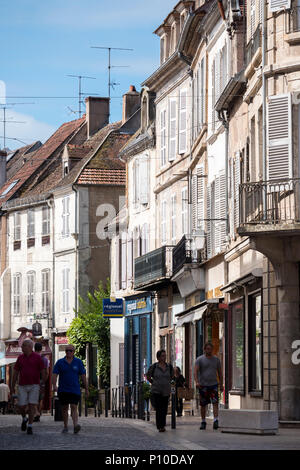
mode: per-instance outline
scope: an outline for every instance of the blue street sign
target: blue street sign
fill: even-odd
[[[108,318],[122,318],[123,316],[123,299],[115,299],[117,300],[113,301],[110,299],[103,299],[103,317]]]

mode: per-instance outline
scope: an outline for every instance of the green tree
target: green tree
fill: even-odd
[[[88,292],[87,301],[79,296],[79,306],[78,311],[75,310],[76,316],[73,320],[67,332],[68,339],[75,347],[76,353],[78,357],[85,361],[85,357],[86,345],[89,343],[98,345],[97,375],[101,378],[101,381],[109,383],[110,379],[110,324],[109,320],[103,317],[103,310],[102,299],[110,297],[110,283],[108,278],[105,288],[100,281],[98,288],[92,293]]]

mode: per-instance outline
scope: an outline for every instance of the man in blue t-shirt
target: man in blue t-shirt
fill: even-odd
[[[82,379],[86,393],[86,397],[88,397],[88,386],[86,380],[86,372],[82,361],[74,356],[75,350],[74,345],[66,345],[66,356],[63,358],[57,361],[53,369],[52,379],[53,391],[58,391],[58,396],[61,404],[64,424],[63,433],[68,432],[68,409],[70,403],[71,409],[71,415],[74,427],[74,434],[78,433],[81,427],[78,423],[78,405],[81,393],[80,390],[79,376]],[[58,390],[56,385],[58,374],[59,376],[59,383]]]

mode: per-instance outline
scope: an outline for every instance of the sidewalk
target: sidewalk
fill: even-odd
[[[176,429],[171,429],[171,416],[167,416],[167,427],[165,433],[158,433],[155,426],[155,419],[152,415],[150,423],[145,421],[135,420],[136,426],[140,426],[150,437],[159,434],[161,442],[178,450],[300,450],[300,429],[284,429],[280,428],[277,435],[271,436],[249,435],[223,433],[219,430],[213,430],[213,419],[207,419],[207,427],[204,432],[199,429],[201,421],[201,417],[187,416],[176,419]]]

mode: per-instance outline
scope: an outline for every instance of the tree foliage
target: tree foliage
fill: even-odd
[[[105,288],[100,281],[98,288],[93,293],[88,293],[87,301],[79,296],[79,306],[78,311],[75,310],[76,316],[73,320],[67,333],[69,340],[75,347],[76,353],[78,357],[85,361],[86,343],[97,344],[98,348],[97,375],[101,377],[102,381],[109,383],[110,377],[110,324],[109,320],[103,317],[103,310],[102,299],[110,297],[110,284],[108,279]]]

